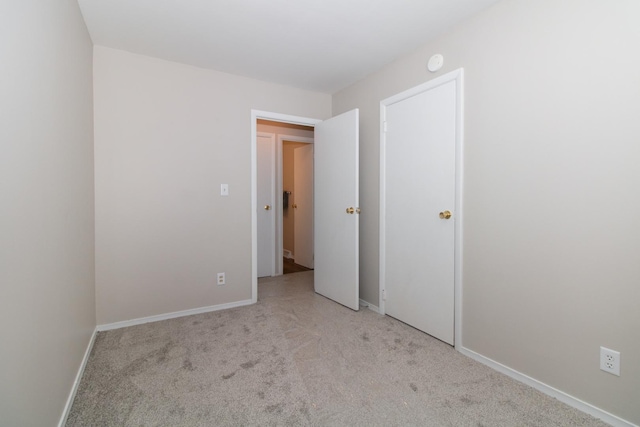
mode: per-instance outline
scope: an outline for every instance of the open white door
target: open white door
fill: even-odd
[[[275,273],[275,249],[276,233],[275,212],[274,208],[275,200],[275,138],[273,134],[259,133],[256,140],[257,146],[257,181],[258,185],[257,192],[257,245],[258,269],[257,273],[258,277],[273,276]]]
[[[315,222],[315,272],[314,279],[316,292],[354,310],[359,310],[359,141],[359,111],[355,109],[320,123],[316,125],[314,150],[315,164],[314,194]]]
[[[294,257],[295,263],[310,268],[314,269],[313,210],[313,193],[314,189],[313,184],[314,171],[313,164],[313,144],[306,144],[294,149],[294,187],[293,191],[294,207]]]

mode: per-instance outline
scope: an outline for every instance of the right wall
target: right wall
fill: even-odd
[[[333,115],[360,107],[361,127],[361,298],[378,306],[379,106],[383,99],[460,67],[465,69],[463,297],[462,346],[627,421],[640,425],[640,338],[640,102],[640,3],[635,0],[505,0],[458,26],[431,43],[333,96]],[[598,370],[600,345],[621,352],[621,377]],[[438,52],[444,56],[444,68],[433,75],[426,70],[427,59]]]

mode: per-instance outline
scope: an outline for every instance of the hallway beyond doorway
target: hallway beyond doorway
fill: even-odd
[[[289,258],[283,257],[283,274],[287,274],[306,271],[312,270],[306,267],[295,263],[294,260]]]

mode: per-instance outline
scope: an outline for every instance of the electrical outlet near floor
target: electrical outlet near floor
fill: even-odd
[[[225,285],[225,273],[223,272],[217,274],[217,285]]]
[[[620,352],[603,347],[600,347],[600,369],[604,371],[615,375],[620,376]]]

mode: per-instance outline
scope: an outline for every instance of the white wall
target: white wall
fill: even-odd
[[[547,0],[539,1],[515,0],[502,2],[462,24],[415,52],[333,96],[333,115],[359,106],[361,113],[361,204],[366,215],[361,217],[361,296],[377,305],[378,223],[379,101],[456,68],[465,67],[465,142],[463,344],[468,348],[634,423],[640,423],[638,400],[640,393],[640,311],[637,306],[640,299],[640,100],[640,3],[634,0]],[[599,371],[599,349],[602,345],[622,352],[622,375],[618,377]],[[425,71],[427,59],[434,53],[444,54],[445,68],[435,75]]]
[[[96,46],[94,52],[96,193],[96,291],[98,325],[195,308],[248,300],[251,296],[251,209],[250,188],[251,109],[324,119],[330,116],[331,95],[310,92]],[[225,272],[227,285],[220,287],[215,285],[216,272]],[[230,196],[220,197],[220,183],[229,183]]]
[[[52,426],[58,423],[95,325],[94,279],[94,219],[92,77],[92,45],[76,3],[72,0],[49,2],[30,0],[13,0],[0,3],[0,351],[0,424],[8,426]]]

